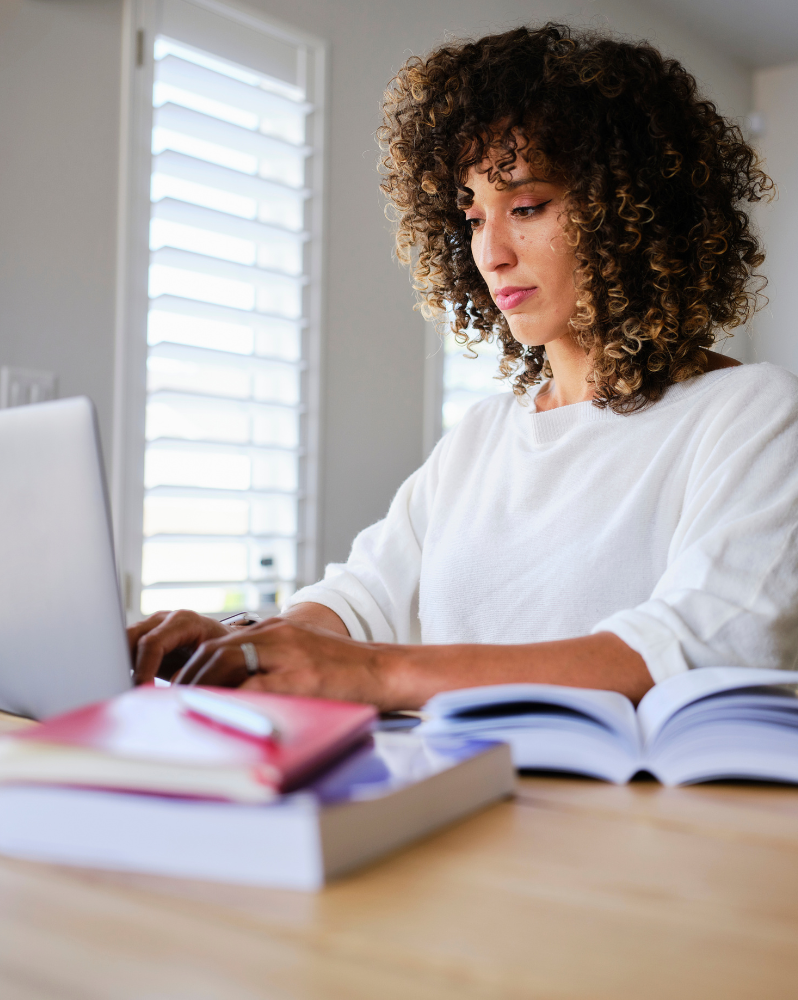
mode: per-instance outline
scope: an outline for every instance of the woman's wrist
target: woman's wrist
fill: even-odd
[[[428,649],[421,645],[370,644],[373,652],[372,672],[376,682],[377,696],[374,702],[383,711],[419,710],[435,692],[434,677],[434,665],[428,663],[425,670],[424,660],[429,658],[430,652],[440,652],[438,647]]]

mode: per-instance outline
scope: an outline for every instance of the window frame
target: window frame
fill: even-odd
[[[117,263],[112,464],[109,485],[117,563],[127,621],[139,621],[142,565],[147,344],[151,154],[153,115],[152,98],[154,74],[153,46],[161,24],[160,0],[125,0],[122,40]],[[300,496],[298,514],[297,588],[314,581],[319,575],[321,484],[320,468],[323,336],[326,163],[326,96],[328,92],[328,46],[325,41],[251,10],[215,0],[183,0],[248,28],[304,47],[308,55],[300,69],[305,77],[307,100],[315,107],[308,120],[308,144],[312,147],[306,187],[310,190],[308,281],[304,294],[307,325],[303,332],[301,395],[304,408],[301,420]]]

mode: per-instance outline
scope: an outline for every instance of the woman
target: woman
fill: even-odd
[[[129,630],[138,680],[150,680],[167,657],[194,652],[180,679],[280,692],[367,701],[384,709],[417,708],[439,690],[521,680],[611,689],[638,700],[653,684],[688,668],[717,665],[794,667],[798,646],[798,379],[770,365],[742,366],[710,350],[718,332],[745,323],[756,304],[756,270],[764,258],[744,207],[772,188],[738,129],[697,93],[693,77],[653,49],[547,25],[445,47],[403,66],[385,96],[383,189],[395,206],[399,260],[414,263],[416,286],[429,314],[454,309],[454,330],[463,343],[497,337],[503,349],[501,369],[515,389],[477,404],[398,492],[385,519],[358,535],[347,564],[329,566],[324,580],[295,594],[280,618],[235,631],[187,611],[155,615]]]

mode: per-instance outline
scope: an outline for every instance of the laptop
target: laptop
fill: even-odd
[[[39,719],[118,694],[131,687],[131,669],[113,550],[110,515],[93,403],[86,398],[74,398],[0,410],[0,710]]]

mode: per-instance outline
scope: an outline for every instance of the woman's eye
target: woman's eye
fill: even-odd
[[[547,201],[536,205],[529,205],[517,206],[511,210],[511,215],[516,218],[526,219],[534,217],[542,213],[544,209],[551,201]],[[467,226],[472,232],[484,226],[486,219],[479,217],[467,217],[465,220]]]
[[[528,218],[538,214],[551,202],[547,201],[537,205],[519,206],[512,210],[512,214],[517,217]]]

